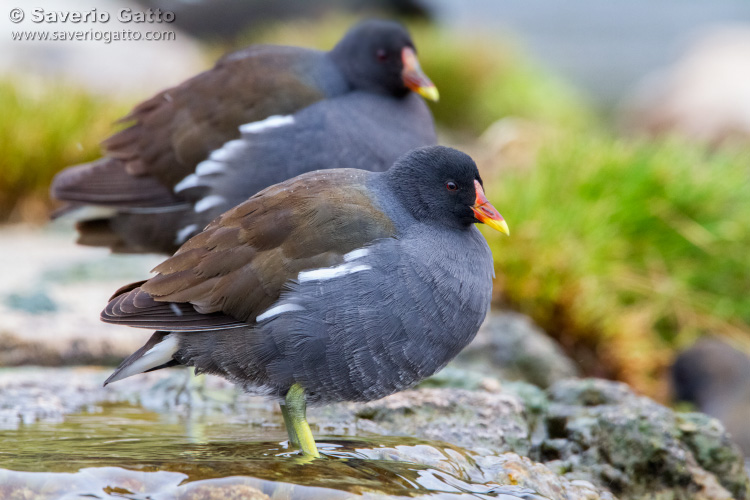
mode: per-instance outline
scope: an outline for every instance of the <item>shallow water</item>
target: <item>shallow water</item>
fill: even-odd
[[[544,498],[525,488],[493,483],[468,453],[458,448],[413,439],[376,436],[366,438],[317,436],[323,459],[306,459],[287,446],[285,430],[277,426],[251,425],[233,422],[224,415],[185,416],[151,412],[137,406],[119,403],[101,406],[97,412],[69,415],[60,423],[39,422],[0,432],[0,499],[124,499],[141,500],[184,499],[339,499],[383,494],[395,497],[533,499]]]

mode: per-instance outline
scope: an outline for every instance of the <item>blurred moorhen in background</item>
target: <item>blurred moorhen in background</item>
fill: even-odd
[[[213,221],[204,231],[190,239],[171,257],[155,268],[156,277],[120,288],[101,314],[104,322],[159,330],[109,377],[105,384],[139,373],[180,364],[195,367],[196,371],[223,376],[250,392],[278,399],[280,403],[291,441],[308,455],[319,456],[305,416],[306,404],[374,400],[407,388],[438,371],[473,339],[489,308],[494,274],[491,250],[474,224],[481,222],[508,234],[506,222],[485,197],[477,167],[469,156],[450,148],[435,146],[414,150],[398,160],[386,173],[373,173],[352,168],[310,172],[264,190]]]
[[[255,46],[224,56],[215,67],[136,106],[122,121],[134,123],[103,142],[105,157],[92,163],[68,168],[57,175],[50,190],[53,197],[68,202],[68,208],[92,205],[109,209],[83,212],[77,226],[82,244],[110,247],[113,251],[172,253],[214,218],[264,188],[311,170],[350,167],[384,172],[399,156],[413,148],[437,143],[432,118],[423,100],[412,92],[437,101],[438,91],[421,70],[409,33],[398,23],[370,20],[353,27],[330,52],[283,46]]]

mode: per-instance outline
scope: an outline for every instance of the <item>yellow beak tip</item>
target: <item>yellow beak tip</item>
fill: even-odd
[[[505,220],[494,220],[490,219],[490,220],[485,221],[485,224],[500,232],[510,236],[509,228]]]
[[[439,91],[434,85],[432,86],[419,87],[417,93],[426,99],[436,102],[440,101],[439,100]]]

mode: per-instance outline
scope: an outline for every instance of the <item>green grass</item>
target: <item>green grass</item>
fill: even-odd
[[[490,236],[504,299],[529,314],[581,356],[580,361],[590,360],[589,371],[612,375],[648,393],[664,396],[660,378],[674,348],[684,346],[703,333],[712,332],[747,339],[750,322],[750,185],[748,152],[721,152],[710,154],[701,147],[673,142],[650,143],[619,140],[592,129],[586,133],[566,133],[543,145],[533,169],[508,169],[486,190],[510,224],[512,238]]]
[[[53,175],[64,167],[96,158],[99,153],[98,143],[113,131],[112,122],[124,113],[125,108],[102,97],[95,97],[75,87],[29,79],[2,79],[0,83],[0,154],[3,162],[0,171],[0,222],[7,220],[36,220],[44,218],[51,205],[46,194]]]

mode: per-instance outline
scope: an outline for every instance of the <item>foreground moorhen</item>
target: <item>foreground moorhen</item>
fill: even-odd
[[[105,157],[94,162],[65,169],[54,178],[50,195],[69,204],[68,209],[91,205],[108,209],[77,211],[85,220],[78,221],[79,243],[107,247],[119,252],[153,252],[170,254],[217,216],[262,189],[310,170],[350,167],[383,172],[401,155],[414,148],[436,143],[433,120],[427,106],[417,94],[437,101],[437,89],[421,70],[411,38],[401,24],[370,19],[352,28],[330,52],[283,46],[253,46],[222,58],[215,67],[138,105],[121,121],[133,124],[104,141]]]
[[[411,386],[439,370],[473,339],[489,308],[494,274],[491,250],[474,224],[481,222],[508,234],[506,222],[485,197],[477,167],[468,155],[448,147],[434,146],[408,152],[385,173],[340,169],[311,172],[267,188],[214,220],[206,229],[186,242],[174,255],[155,268],[156,277],[118,289],[100,316],[106,322],[157,330],[143,347],[126,359],[107,380],[104,385],[132,375],[174,365],[194,366],[197,372],[221,375],[252,393],[279,399],[291,441],[307,455],[319,456],[305,416],[306,404],[375,400]]]

